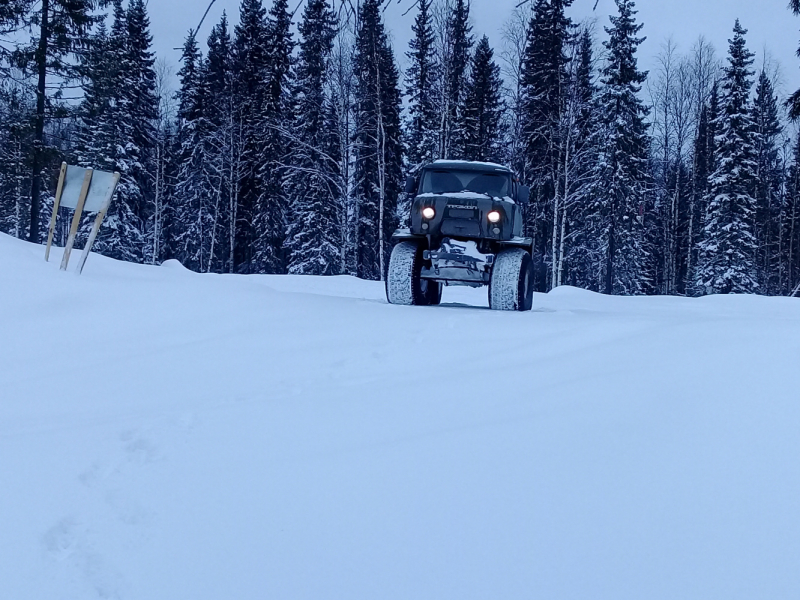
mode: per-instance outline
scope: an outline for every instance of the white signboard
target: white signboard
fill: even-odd
[[[91,183],[83,207],[83,212],[100,212],[110,200],[116,185],[115,174],[93,170],[91,177]],[[83,183],[88,169],[72,166],[67,166],[66,174],[60,206],[75,209],[78,204]]]
[[[83,252],[77,272],[81,272],[109,206],[120,177],[119,173],[111,173],[67,165],[62,163],[49,230],[45,258],[49,261],[49,254],[55,229],[58,209],[62,206],[75,209],[61,265],[61,270],[66,270],[82,213],[87,212],[96,212],[97,216]]]

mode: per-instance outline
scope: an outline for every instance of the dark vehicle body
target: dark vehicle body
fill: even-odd
[[[525,280],[518,285],[529,286],[531,263],[530,257],[532,240],[523,236],[523,206],[528,203],[529,189],[521,184],[510,169],[499,164],[461,161],[436,161],[423,167],[417,176],[408,178],[405,191],[413,197],[409,218],[409,227],[395,231],[393,242],[407,244],[401,250],[410,256],[413,249],[420,257],[414,260],[412,278],[419,278],[419,293],[408,303],[406,296],[395,298],[390,293],[390,283],[387,279],[387,295],[391,303],[437,304],[441,293],[441,285],[491,286],[495,262],[502,255],[506,260],[514,253],[514,261],[524,272]],[[516,249],[516,253],[505,252],[511,249]]]
[[[409,233],[419,236],[448,237],[499,242],[506,242],[521,237],[523,220],[520,205],[520,187],[510,169],[497,165],[438,161],[422,169],[421,175],[415,179],[412,186],[415,197],[411,208]],[[448,185],[448,176],[455,178],[456,174],[463,175],[460,182],[470,187],[460,190]],[[500,212],[501,220],[496,223],[490,223],[485,216],[493,210]],[[422,209],[431,206],[435,211],[434,219],[423,218]],[[507,181],[506,186],[501,186],[491,180],[501,178]],[[454,191],[438,191],[449,189]]]

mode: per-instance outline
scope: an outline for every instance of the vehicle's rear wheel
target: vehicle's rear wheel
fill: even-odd
[[[531,310],[533,302],[533,271],[531,257],[529,253],[519,248],[508,248],[497,254],[492,270],[489,289],[489,301],[491,309],[511,311],[526,311]]]
[[[423,246],[417,243],[405,241],[399,243],[394,247],[390,258],[388,274],[386,281],[386,293],[388,302],[392,304],[407,305],[424,305],[439,304],[441,297],[441,284],[437,282],[423,279],[420,276],[424,261],[423,256]]]

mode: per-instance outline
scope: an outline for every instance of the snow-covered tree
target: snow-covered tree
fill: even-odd
[[[440,58],[441,67],[439,119],[439,158],[458,159],[457,153],[462,146],[461,139],[463,128],[463,103],[465,98],[473,38],[471,33],[469,0],[453,0],[443,4],[444,17],[440,33],[442,52]]]
[[[234,249],[234,270],[238,272],[251,272],[256,236],[253,223],[256,217],[256,202],[262,192],[259,174],[264,160],[264,119],[268,93],[265,76],[269,68],[269,37],[266,10],[260,0],[241,0],[239,22],[235,29],[233,59],[234,87],[236,113],[235,122],[237,133],[236,182],[234,216],[236,227]]]
[[[590,223],[592,233],[601,244],[603,259],[598,269],[602,274],[602,289],[605,293],[626,295],[642,293],[646,288],[644,277],[646,260],[643,223],[648,196],[649,172],[649,142],[646,119],[648,111],[638,94],[648,73],[638,70],[636,51],[644,38],[637,37],[643,26],[635,22],[634,2],[630,0],[615,0],[620,14],[610,17],[612,25],[606,29],[609,38],[604,44],[608,55],[602,73],[602,86],[599,97],[598,160],[593,176],[595,205]]]
[[[781,204],[783,188],[783,165],[780,154],[782,131],[778,110],[778,100],[771,82],[766,72],[762,69],[758,81],[752,111],[754,125],[753,138],[756,153],[755,212],[755,231],[757,247],[757,263],[758,279],[762,293],[771,294],[779,293],[779,260]]]
[[[591,30],[585,27],[580,34],[571,39],[569,49],[568,87],[565,94],[564,107],[561,115],[559,136],[561,147],[558,164],[556,194],[554,204],[550,252],[551,276],[550,287],[556,287],[567,282],[596,289],[591,258],[596,251],[596,241],[587,227],[588,210],[593,199],[592,180],[593,166],[596,160],[598,139],[596,135],[598,112],[596,93],[593,42]]]
[[[291,134],[286,136],[292,148],[286,183],[289,193],[289,205],[290,225],[286,243],[289,254],[289,273],[329,275],[341,273],[341,204],[345,190],[340,188],[338,153],[339,137],[336,98],[331,96],[328,82],[329,66],[336,29],[335,16],[327,0],[311,0],[306,6],[299,26],[300,40],[295,83],[295,117]]]
[[[285,163],[289,153],[286,137],[283,133],[291,121],[291,85],[292,55],[294,46],[291,16],[287,0],[275,0],[267,16],[266,41],[267,52],[265,76],[266,92],[265,103],[259,127],[261,134],[261,148],[258,172],[259,187],[253,219],[254,237],[253,258],[251,268],[254,272],[267,273],[281,273],[285,271],[284,247],[287,224],[287,204],[283,184],[286,173]]]
[[[758,288],[756,265],[757,243],[754,230],[756,203],[754,196],[757,171],[757,154],[753,139],[754,125],[749,103],[753,72],[750,68],[754,55],[746,48],[745,31],[737,20],[734,27],[734,36],[730,43],[728,61],[722,82],[722,107],[720,115],[715,121],[716,167],[709,180],[709,196],[703,240],[701,244],[697,281],[698,288],[707,293],[754,293]]]
[[[406,54],[410,63],[405,74],[409,116],[406,128],[406,144],[409,169],[414,172],[423,165],[438,157],[438,140],[439,122],[437,115],[435,100],[435,87],[439,80],[438,66],[435,53],[435,40],[432,23],[431,0],[419,0],[418,11],[412,30],[414,34],[409,43],[409,50]]]
[[[93,248],[96,252],[122,260],[141,263],[144,249],[141,215],[143,211],[144,195],[140,183],[145,183],[146,176],[143,152],[152,148],[154,138],[144,139],[152,130],[152,122],[141,124],[140,119],[155,117],[149,110],[139,110],[143,107],[137,101],[135,85],[144,84],[139,69],[146,70],[148,65],[139,64],[143,56],[131,48],[129,37],[128,12],[123,8],[121,0],[114,2],[114,18],[110,33],[100,26],[84,65],[85,83],[85,97],[81,107],[81,128],[79,134],[78,162],[83,166],[122,174],[115,197]]]
[[[501,162],[504,155],[502,146],[503,130],[502,131],[504,105],[502,97],[502,83],[499,66],[495,63],[493,50],[489,44],[488,37],[484,35],[479,42],[472,58],[469,81],[466,90],[463,113],[463,131],[461,136],[462,156],[467,160]]]
[[[782,207],[781,230],[781,248],[780,246],[782,283],[781,294],[791,294],[800,292],[800,133],[795,140],[793,151],[792,162],[787,174],[787,193]]]
[[[96,2],[92,0],[43,0],[29,5],[16,0],[11,3],[4,3],[7,21],[19,18],[23,19],[24,29],[32,33],[30,44],[17,46],[13,61],[35,76],[36,102],[31,168],[30,215],[29,240],[38,243],[43,226],[40,221],[43,186],[49,187],[50,180],[45,180],[43,172],[46,167],[57,164],[52,152],[48,153],[48,142],[45,135],[45,130],[53,111],[48,109],[48,103],[63,85],[76,79],[80,74],[73,57],[85,51],[91,29],[101,18],[94,12]],[[27,11],[28,5],[33,10]]]
[[[207,63],[203,59],[196,41],[194,32],[190,31],[184,44],[181,69],[178,73],[181,85],[178,95],[178,158],[179,164],[174,196],[175,214],[173,251],[175,256],[185,267],[199,271],[206,271],[211,258],[208,246],[214,224],[214,218],[209,201],[213,190],[206,176],[206,141],[210,126],[206,119],[206,108],[210,101],[207,86]]]
[[[367,279],[383,279],[387,268],[391,234],[398,222],[396,211],[398,197],[401,187],[403,154],[401,140],[399,75],[381,16],[381,2],[377,0],[366,0],[360,5],[354,62],[356,85],[355,94],[354,173],[357,222],[356,241],[356,266],[358,276]]]
[[[126,148],[126,176],[135,187],[136,199],[131,197],[128,201],[140,224],[144,235],[146,223],[152,219],[153,207],[150,201],[153,195],[155,164],[156,128],[159,101],[156,91],[155,55],[152,49],[152,36],[149,30],[150,25],[144,0],[131,0],[126,13],[126,40],[123,67],[123,83],[121,98],[121,118],[126,125],[126,136],[129,141]]]
[[[572,62],[571,69],[572,73],[568,106],[573,121],[571,134],[574,140],[567,148],[571,155],[564,162],[568,179],[562,186],[569,196],[564,201],[560,226],[562,230],[559,241],[562,248],[555,263],[556,286],[563,283],[597,291],[599,287],[597,264],[599,264],[599,240],[592,230],[594,201],[592,183],[593,168],[597,157],[597,147],[601,140],[597,134],[598,118],[597,92],[592,32],[585,27],[577,42],[577,59]]]
[[[531,205],[525,212],[526,232],[534,238],[534,263],[537,267],[536,290],[545,291],[551,286],[552,277],[548,277],[547,268],[552,269],[552,256],[555,204],[562,152],[563,116],[569,86],[567,69],[571,22],[564,12],[572,0],[536,0],[529,26],[522,73],[523,96],[522,101],[522,126],[525,148],[522,176],[532,187]]]
[[[30,150],[32,142],[33,132],[30,121],[30,116],[33,112],[34,105],[32,96],[21,86],[9,83],[0,87],[0,231],[23,239],[27,234],[28,213],[30,204],[28,195],[30,191]]]

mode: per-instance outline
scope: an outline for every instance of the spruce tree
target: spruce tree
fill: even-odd
[[[301,37],[294,85],[296,114],[293,126],[294,139],[288,140],[293,149],[290,159],[291,164],[286,182],[290,195],[291,225],[286,239],[289,252],[289,273],[331,275],[341,273],[341,226],[340,222],[342,191],[338,185],[338,129],[335,105],[331,103],[328,82],[328,64],[331,55],[336,28],[335,14],[326,0],[310,0],[305,9],[298,29]]]
[[[256,203],[261,193],[260,171],[264,161],[264,123],[268,91],[265,78],[269,68],[270,58],[269,37],[265,10],[260,0],[241,0],[240,18],[235,30],[233,67],[237,138],[237,188],[235,192],[236,199],[234,209],[235,216],[234,271],[248,273],[253,269],[252,261],[256,235],[253,224],[256,217]]]
[[[24,13],[25,27],[33,36],[28,46],[18,48],[15,54],[14,61],[36,77],[36,109],[34,121],[34,137],[31,166],[30,216],[29,241],[39,243],[42,226],[40,219],[43,186],[50,183],[43,175],[44,169],[51,163],[56,164],[46,142],[45,130],[50,112],[47,108],[49,90],[54,79],[62,83],[73,80],[81,74],[71,57],[85,51],[92,26],[101,19],[94,13],[96,0],[42,0],[32,5],[33,11]],[[19,17],[15,10],[20,4],[16,2],[5,9],[14,18]]]
[[[129,77],[136,57],[130,57],[128,30],[128,15],[122,6],[121,0],[116,0],[111,31],[107,36],[104,27],[100,27],[93,41],[93,46],[83,67],[86,80],[84,101],[81,107],[81,128],[79,134],[78,162],[83,166],[110,172],[118,171],[122,175],[116,193],[93,249],[98,253],[129,262],[142,262],[144,246],[140,210],[144,200],[142,191],[137,181],[137,175],[143,177],[140,148],[134,140],[137,116],[132,97],[134,80]],[[88,219],[82,228],[85,235],[89,226]]]
[[[778,114],[778,101],[771,82],[766,74],[762,69],[757,85],[752,111],[754,125],[753,138],[756,154],[756,167],[754,228],[757,246],[757,266],[759,285],[763,294],[778,294],[780,227],[780,207],[783,182],[783,168],[779,155],[779,146],[782,129]]]
[[[499,66],[494,62],[493,51],[489,43],[488,37],[484,35],[479,42],[472,59],[470,77],[465,96],[463,121],[464,125],[462,134],[463,158],[467,160],[501,162],[503,157],[502,136],[502,119],[504,107],[502,96],[502,83]]]
[[[18,33],[26,27],[25,19],[34,3],[34,0],[4,0],[0,5],[0,35],[7,40],[13,39]],[[12,55],[15,49],[13,45],[7,45],[4,43],[0,43],[0,75],[6,76],[9,75],[12,68]]]
[[[564,132],[562,128],[563,113],[568,91],[567,57],[566,48],[570,41],[571,20],[564,13],[572,0],[537,0],[534,5],[523,62],[522,78],[523,90],[523,131],[525,150],[523,176],[532,186],[531,206],[525,213],[527,234],[534,238],[534,263],[542,267],[552,260],[552,250],[556,199]],[[553,277],[547,277],[544,268],[539,268],[535,284],[537,290],[546,291]]]
[[[203,107],[205,127],[203,143],[204,147],[203,171],[208,193],[208,210],[212,216],[208,247],[207,269],[211,271],[231,271],[232,254],[231,241],[234,226],[233,217],[234,212],[232,191],[236,184],[232,165],[236,160],[234,148],[232,57],[232,43],[228,27],[227,15],[223,13],[220,22],[213,27],[207,42],[208,49],[205,70],[205,87],[209,100]]]
[[[789,108],[791,118],[795,120],[800,118],[800,90],[796,90],[787,101],[787,105]],[[790,0],[790,8],[795,15],[800,15],[800,0]],[[800,48],[798,48],[798,55],[800,55]]]
[[[687,276],[686,291],[688,295],[699,296],[706,293],[705,286],[700,284],[698,276],[700,269],[702,243],[705,238],[705,230],[708,214],[708,207],[711,201],[710,178],[717,168],[717,133],[720,121],[720,114],[721,110],[718,81],[713,82],[708,101],[701,110],[701,118],[700,125],[704,125],[704,133],[699,130],[695,145],[693,197],[694,205],[692,228],[693,247],[692,252],[692,261]],[[701,119],[705,113],[705,122]]]
[[[158,116],[158,99],[156,93],[155,55],[151,48],[152,44],[152,36],[149,30],[149,21],[144,0],[131,0],[126,15],[126,34],[125,57],[123,68],[123,121],[127,123],[126,137],[129,142],[126,152],[129,165],[126,171],[126,176],[135,187],[137,199],[129,198],[129,203],[142,227],[152,219],[153,211],[152,200],[154,193],[152,176],[155,170],[155,151],[156,135],[155,126]]]
[[[266,273],[281,273],[285,271],[284,247],[287,221],[287,202],[284,192],[283,180],[286,175],[284,164],[288,154],[286,130],[291,122],[291,83],[292,55],[294,44],[292,37],[292,23],[287,0],[275,0],[268,14],[266,31],[267,49],[265,78],[266,90],[265,103],[258,128],[261,133],[261,149],[258,170],[259,187],[253,219],[254,237],[254,250],[251,268],[253,272]]]
[[[693,156],[692,185],[690,201],[688,232],[690,247],[687,262],[686,294],[691,295],[696,295],[695,283],[698,260],[698,246],[701,240],[704,226],[705,202],[708,192],[708,179],[710,171],[710,162],[711,140],[709,134],[709,107],[704,103],[701,109],[696,134],[693,145]],[[716,90],[713,97],[716,98]]]
[[[646,119],[648,111],[638,96],[647,74],[637,68],[636,50],[644,39],[636,36],[644,26],[635,22],[634,2],[630,0],[615,0],[620,14],[610,17],[612,25],[606,28],[609,38],[604,44],[608,54],[607,62],[602,72],[602,87],[599,98],[598,160],[593,177],[593,190],[596,204],[592,217],[593,234],[600,242],[602,261],[598,266],[603,278],[602,291],[608,294],[628,295],[641,293],[646,290],[645,274],[646,254],[643,223],[648,195],[649,171],[649,142]]]
[[[432,25],[431,0],[419,0],[418,11],[412,30],[415,36],[409,41],[409,50],[406,55],[410,63],[405,75],[409,117],[406,129],[408,166],[414,173],[422,166],[438,157],[438,146],[437,142],[438,122],[434,100],[434,86],[437,80],[437,66],[434,45],[434,34]]]
[[[366,0],[360,5],[354,62],[356,85],[354,103],[354,195],[357,225],[356,230],[356,274],[364,279],[383,279],[388,263],[391,234],[398,222],[396,210],[402,175],[402,154],[400,115],[401,102],[397,69],[381,16],[381,2],[377,0]]]
[[[745,31],[737,20],[734,27],[734,37],[730,41],[728,61],[722,82],[722,110],[714,124],[716,129],[715,169],[709,180],[709,197],[703,241],[700,246],[700,262],[696,281],[700,290],[709,293],[754,293],[758,288],[756,265],[757,242],[754,231],[756,204],[754,193],[756,180],[757,156],[753,138],[754,125],[749,103],[753,72],[749,68],[753,61],[753,54],[746,48]]]
[[[575,41],[577,45],[577,58],[571,66],[572,77],[570,82],[569,105],[574,121],[569,132],[574,141],[566,146],[570,151],[572,159],[566,159],[570,181],[562,184],[569,193],[570,199],[566,206],[562,224],[564,232],[560,239],[564,246],[561,269],[557,269],[556,285],[567,284],[595,291],[600,290],[596,266],[599,240],[592,230],[592,210],[595,202],[592,183],[593,168],[597,159],[598,144],[602,141],[597,133],[598,123],[597,87],[594,82],[594,58],[592,34],[587,27]]]
[[[787,174],[787,188],[786,199],[782,207],[781,256],[782,294],[796,294],[800,284],[800,132],[796,138],[793,153],[792,163]]]
[[[0,231],[23,239],[27,234],[30,182],[30,152],[33,136],[33,131],[30,120],[34,107],[34,99],[22,86],[7,84],[0,87]]]
[[[209,189],[204,171],[206,160],[206,141],[209,128],[205,118],[206,108],[209,102],[207,87],[207,65],[200,52],[193,31],[190,31],[184,44],[181,69],[178,73],[181,85],[177,95],[178,103],[178,167],[174,196],[173,255],[187,268],[197,271],[207,271],[210,258],[208,246],[214,217],[209,210]]]
[[[440,133],[440,141],[439,156],[446,159],[459,158],[458,153],[463,147],[462,135],[463,131],[463,106],[468,78],[468,71],[473,41],[469,19],[470,6],[468,0],[455,0],[452,12],[447,20],[446,29],[448,52],[443,63],[442,82],[444,86]]]

